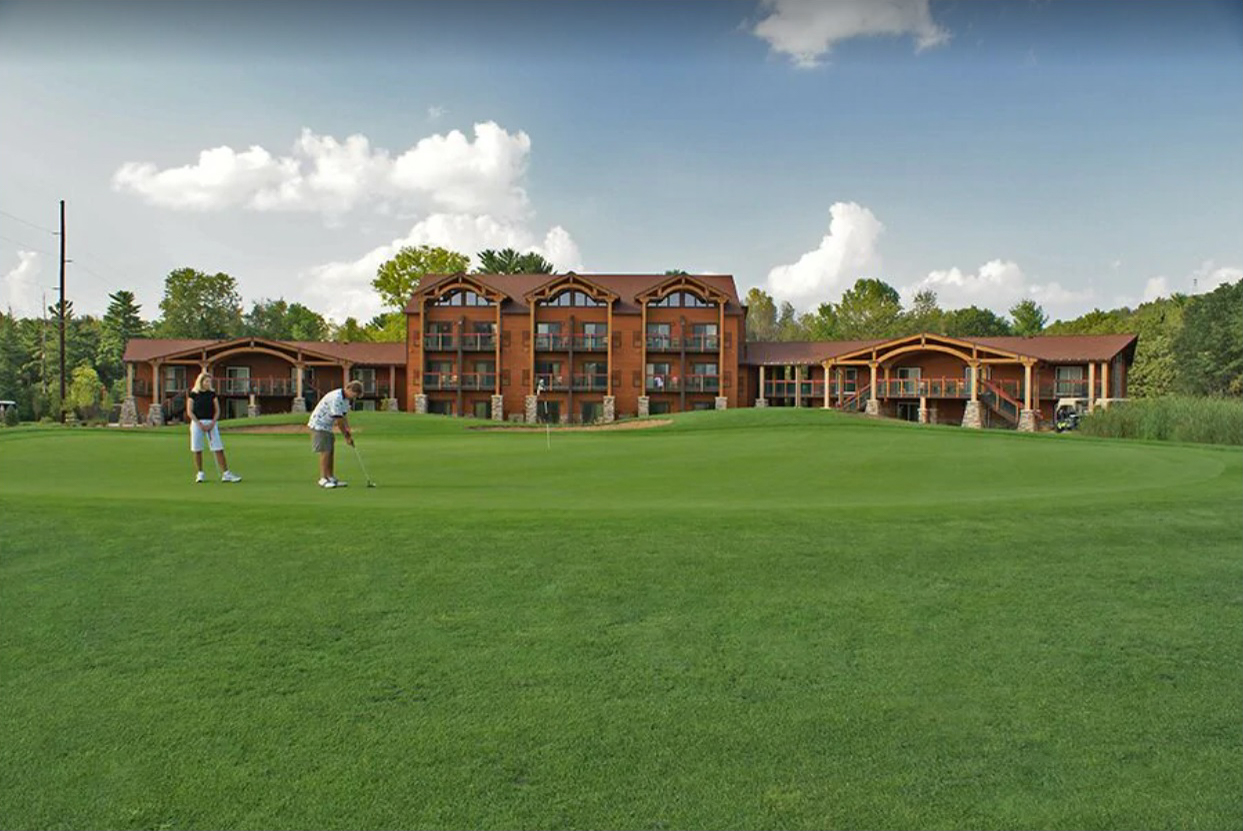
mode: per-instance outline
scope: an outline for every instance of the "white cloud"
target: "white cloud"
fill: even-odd
[[[1142,302],[1150,302],[1169,295],[1170,292],[1167,279],[1163,276],[1157,276],[1147,280],[1142,297]]]
[[[1191,293],[1196,294],[1210,292],[1225,283],[1233,283],[1243,279],[1243,269],[1232,267],[1219,267],[1213,260],[1207,260],[1191,273],[1189,280]]]
[[[928,0],[762,0],[761,7],[768,14],[752,28],[753,34],[768,42],[773,51],[788,55],[799,67],[812,67],[839,42],[859,36],[899,36],[910,35],[915,38],[917,51],[940,45],[949,39],[949,32],[932,21]]]
[[[884,226],[869,209],[855,203],[838,202],[831,206],[829,229],[817,248],[802,255],[794,264],[777,266],[769,271],[766,290],[778,301],[788,301],[797,307],[804,308],[834,299],[857,278],[876,271],[881,266],[876,244]]]
[[[39,253],[25,250],[18,250],[19,263],[7,272],[3,280],[3,298],[4,308],[19,317],[30,317],[39,316],[42,312],[40,278],[43,271]]]
[[[1033,283],[1023,272],[1019,265],[1012,261],[992,260],[982,265],[976,272],[965,272],[956,267],[933,271],[920,281],[903,289],[901,293],[908,303],[921,290],[931,290],[936,293],[941,308],[952,309],[974,305],[991,309],[1002,315],[1017,302],[1027,298],[1035,299],[1047,312],[1054,314],[1080,307],[1096,298],[1092,288],[1081,290],[1067,289],[1057,282]]]
[[[428,107],[427,116],[429,121],[436,122],[449,113],[446,107],[434,105]]]
[[[521,252],[534,251],[552,262],[557,271],[582,270],[581,253],[568,232],[560,226],[554,226],[540,239],[523,224],[486,215],[450,214],[433,214],[414,225],[406,236],[371,250],[355,260],[329,263],[311,268],[303,277],[310,301],[329,318],[340,320],[352,316],[365,321],[384,310],[371,284],[378,267],[393,256],[403,246],[431,245],[471,254],[486,249],[513,248]]]
[[[304,129],[289,155],[277,156],[257,145],[240,152],[225,146],[202,151],[195,164],[161,170],[151,162],[125,162],[113,176],[113,189],[135,194],[152,204],[175,209],[219,210],[236,206],[259,211],[316,211],[335,216],[366,204],[382,206],[386,200],[397,199],[427,210],[467,211],[517,217],[528,209],[527,195],[520,185],[532,143],[524,131],[511,134],[493,122],[475,124],[473,141],[458,130],[426,137],[393,159],[387,150],[373,147],[366,136],[355,133],[342,141]]]

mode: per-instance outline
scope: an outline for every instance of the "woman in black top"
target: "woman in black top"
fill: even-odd
[[[195,482],[201,483],[206,481],[202,466],[202,453],[205,440],[214,454],[221,473],[221,481],[226,483],[241,482],[241,477],[231,472],[228,466],[218,426],[220,407],[219,401],[213,389],[211,376],[204,370],[198,376],[186,399],[186,416],[189,422],[191,437],[191,449],[197,471]]]

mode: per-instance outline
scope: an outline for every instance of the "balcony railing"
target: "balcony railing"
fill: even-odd
[[[496,373],[464,373],[460,375],[460,387],[464,390],[493,390],[496,386]]]
[[[687,392],[708,392],[715,393],[719,391],[720,387],[720,375],[697,374],[688,376],[685,380],[686,388]]]
[[[431,351],[456,351],[458,342],[456,336],[450,333],[428,333],[424,335],[424,349]]]
[[[535,377],[535,388],[539,390],[541,383],[543,391],[564,391],[568,389],[568,385],[566,379],[563,375],[537,374]]]
[[[570,336],[564,335],[557,333],[537,333],[535,336],[535,349],[541,351],[567,351],[570,347],[571,340]]]
[[[576,391],[605,391],[608,387],[608,378],[607,374],[575,374],[572,379],[573,389]]]
[[[823,398],[824,392],[824,382],[820,380],[805,380],[801,381],[778,379],[770,381],[766,380],[764,388],[764,398],[769,399],[789,398],[793,399],[800,395],[803,399],[816,398]],[[831,392],[835,394],[836,386],[834,383],[831,387]]]
[[[681,382],[678,377],[664,374],[652,374],[646,376],[645,388],[648,393],[658,393],[681,392]]]
[[[578,333],[571,336],[574,350],[579,351],[602,351],[607,349],[608,345],[608,335]]]
[[[684,344],[687,351],[704,352],[715,352],[719,351],[720,345],[720,338],[716,335],[695,335],[684,339]]]
[[[423,374],[423,386],[425,390],[455,390],[459,389],[459,376],[455,373],[444,373],[428,372]]]
[[[468,333],[461,336],[462,349],[466,351],[490,351],[495,350],[497,341],[495,334],[489,332],[487,333]]]
[[[1051,390],[1048,386],[1041,390],[1043,394],[1047,389],[1050,393],[1043,397],[1062,398],[1089,398],[1089,384],[1088,379],[1060,379],[1053,382]]]
[[[652,351],[679,351],[680,344],[678,339],[671,335],[646,335],[647,350]]]

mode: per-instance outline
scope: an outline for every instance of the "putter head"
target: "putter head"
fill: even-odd
[[[377,487],[375,483],[370,481],[368,481],[366,486],[368,487],[366,488],[372,489]]]

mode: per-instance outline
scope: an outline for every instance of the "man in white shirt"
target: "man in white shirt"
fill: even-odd
[[[348,423],[349,402],[363,394],[361,382],[354,380],[346,384],[344,388],[335,389],[325,395],[318,403],[308,420],[313,451],[319,454],[320,478],[317,485],[324,488],[346,487],[347,483],[337,479],[334,474],[334,451],[335,437],[333,431],[334,424],[338,424],[347,444],[353,445],[352,433]]]

